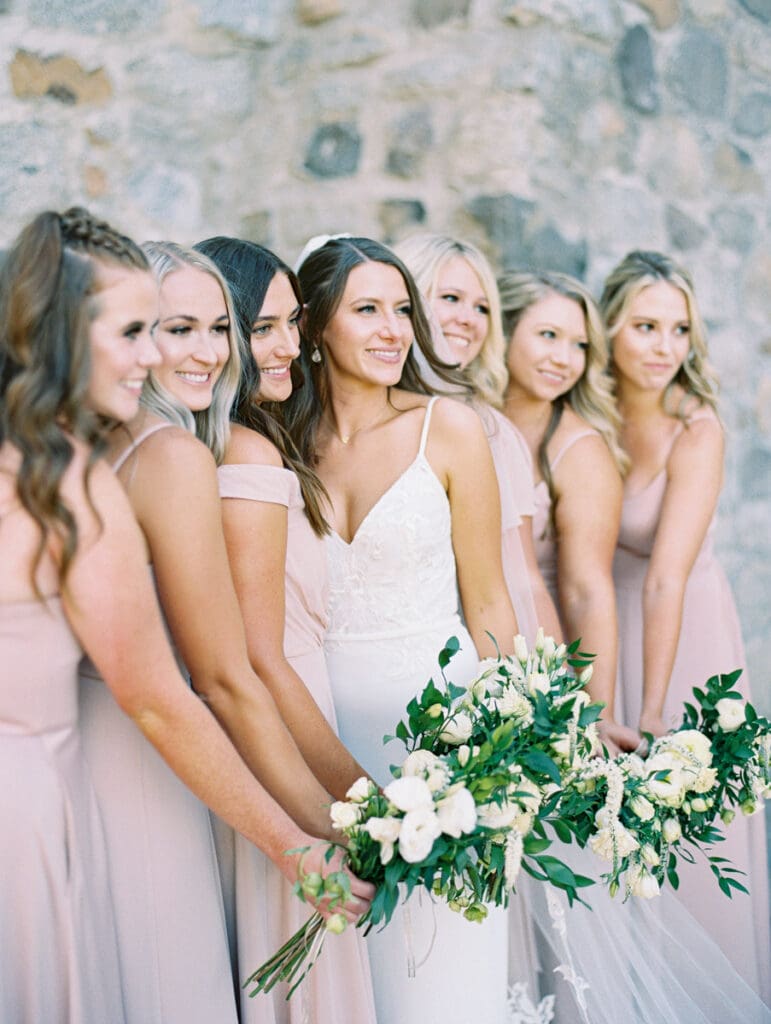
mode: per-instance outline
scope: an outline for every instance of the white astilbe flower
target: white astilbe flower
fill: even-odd
[[[521,867],[523,851],[523,836],[515,827],[506,835],[504,859],[504,878],[507,889],[513,890]]]

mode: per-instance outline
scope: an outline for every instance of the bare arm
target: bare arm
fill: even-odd
[[[558,558],[558,577],[560,605],[568,639],[581,638],[583,649],[596,654],[593,674],[587,688],[593,700],[604,703],[602,732],[611,742],[627,749],[635,749],[640,738],[633,731],[616,723],[614,710],[618,644],[617,616],[612,566],[620,522],[623,492],[622,481],[604,441],[598,436],[587,436],[576,443],[565,455],[554,474],[557,497],[555,512]]]
[[[328,811],[329,795],[313,776],[281,718],[273,700],[249,663],[242,620],[229,568],[222,527],[215,464],[207,448],[183,430],[166,429],[155,434],[139,447],[134,465],[127,472],[129,497],[150,549],[160,598],[169,627],[198,694],[205,700],[247,764],[266,789],[305,830],[325,838],[333,837]]]
[[[640,728],[658,735],[667,730],[661,718],[679,641],[686,584],[715,511],[722,483],[724,444],[722,431],[717,420],[698,420],[684,431],[675,443],[667,467],[667,486],[643,592],[643,701]]]
[[[533,517],[523,517],[518,531],[525,560],[530,588],[535,606],[538,624],[542,626],[546,635],[551,635],[559,643],[562,639],[562,628],[556,608],[547,588],[537,562],[533,537]]]
[[[492,457],[486,435],[478,415],[471,408],[449,399],[440,399],[435,406],[427,453],[432,463],[443,467],[452,517],[452,541],[456,561],[461,602],[465,620],[480,657],[495,655],[495,648],[487,633],[494,636],[502,653],[511,653],[518,626],[506,585],[501,564],[501,523],[499,490]]]
[[[119,704],[187,786],[218,815],[266,853],[291,882],[297,878],[298,856],[286,857],[284,851],[309,844],[313,839],[299,828],[252,775],[208,710],[186,685],[171,653],[145,560],[143,541],[123,490],[106,466],[99,464],[91,474],[90,492],[96,512],[95,516],[82,488],[79,471],[67,474],[65,498],[77,517],[81,539],[63,597],[64,609],[75,632]],[[370,890],[354,879],[354,891],[368,899]]]
[[[285,574],[288,514],[285,506],[265,501],[228,498],[222,501],[223,525],[232,574],[245,628],[249,657],[253,667],[270,691],[282,716],[306,761],[317,777],[337,799],[342,799],[355,780],[367,774],[341,742],[319,708],[303,681],[287,660],[284,653],[285,611]],[[239,462],[281,465],[280,457],[266,440],[256,435],[249,438],[239,431],[236,455]]]

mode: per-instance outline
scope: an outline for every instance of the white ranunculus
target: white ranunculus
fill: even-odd
[[[663,824],[663,837],[668,844],[672,844],[678,841],[682,836],[682,829],[677,818],[667,818]]]
[[[546,694],[550,693],[550,681],[549,676],[545,673],[536,672],[530,674],[527,678],[527,685],[530,693],[534,695],[537,691]]]
[[[464,743],[471,737],[473,729],[473,724],[470,716],[463,712],[456,712],[452,717],[446,721],[443,729],[439,737],[443,742],[453,745]]]
[[[401,828],[401,820],[394,818],[371,818],[363,826],[372,839],[380,843],[380,860],[383,865],[388,864],[394,855],[394,844],[398,840]]]
[[[718,724],[721,729],[726,732],[732,732],[737,730],[746,720],[746,714],[745,705],[742,700],[727,698],[722,698],[716,703],[715,708],[718,714]]]
[[[401,811],[408,812],[421,807],[427,807],[433,810],[433,796],[428,784],[423,778],[414,777],[402,777],[391,782],[383,791],[388,800]]]
[[[632,895],[646,899],[655,898],[659,893],[660,889],[659,884],[653,875],[641,866],[636,870],[630,873],[631,877],[628,879],[629,889]]]
[[[431,807],[422,806],[408,812],[402,821],[398,842],[400,855],[409,863],[418,863],[428,856],[435,840],[442,833],[437,815]]]
[[[339,831],[345,831],[353,827],[358,823],[360,813],[359,808],[355,804],[344,801],[335,801],[330,808],[330,817],[334,828]]]
[[[464,834],[473,832],[477,823],[476,808],[473,797],[468,789],[461,786],[452,788],[444,798],[437,804],[437,816],[441,830],[444,834],[457,838]]]
[[[361,777],[355,781],[346,794],[347,799],[355,803],[363,803],[367,801],[374,791],[374,785],[370,779],[366,777]]]
[[[651,820],[655,814],[655,810],[653,806],[647,798],[638,794],[630,800],[630,808],[635,815],[643,821]]]

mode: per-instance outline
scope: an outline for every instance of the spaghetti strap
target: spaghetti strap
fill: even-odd
[[[551,462],[551,469],[555,470],[563,457],[577,442],[586,437],[591,436],[600,436],[596,430],[592,429],[587,429],[578,433],[567,441],[566,443]]]
[[[117,473],[131,454],[149,437],[160,430],[175,425],[169,422],[155,424],[144,431],[135,439],[131,443],[120,455],[112,465],[113,472]]]
[[[425,450],[431,418],[432,408],[438,396],[432,396],[427,405],[420,439],[420,443],[418,452],[418,456],[422,456],[425,454]]]

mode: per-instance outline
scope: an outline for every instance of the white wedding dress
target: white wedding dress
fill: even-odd
[[[448,497],[424,454],[434,399],[428,403],[417,457],[371,509],[348,545],[336,533],[327,538],[330,594],[330,624],[325,646],[341,738],[357,759],[382,786],[392,779],[388,765],[402,762],[406,752],[398,740],[384,747],[383,735],[393,733],[411,698],[420,692],[430,678],[442,679],[436,656],[449,638],[456,635],[462,647],[445,672],[450,680],[463,685],[474,677],[479,661],[473,642],[460,619]],[[508,924],[505,911],[493,910],[484,924],[471,923],[422,891],[397,910],[386,930],[370,932],[368,942],[379,1024],[503,1024],[507,1019]]]

